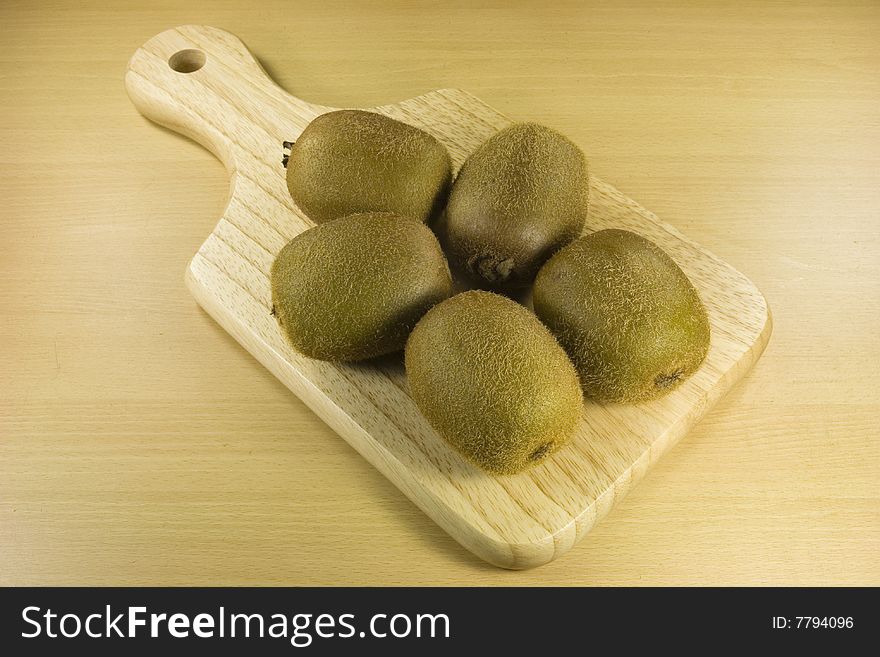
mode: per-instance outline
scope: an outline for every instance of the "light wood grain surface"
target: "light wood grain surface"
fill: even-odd
[[[0,371],[0,583],[215,584],[880,584],[880,400],[873,372],[880,353],[880,49],[874,44],[880,21],[877,4],[684,4],[674,7],[528,3],[369,3],[324,2],[226,6],[151,3],[148,9],[110,10],[105,3],[4,3],[0,10],[0,161],[2,254],[0,258],[0,339],[6,359]],[[586,146],[595,172],[748,275],[764,291],[774,311],[774,337],[762,361],[587,538],[563,558],[532,572],[505,572],[485,565],[456,544],[198,308],[182,284],[183,270],[225,206],[228,184],[223,167],[199,145],[148,124],[130,105],[121,81],[129,55],[151,35],[183,23],[213,24],[240,35],[280,85],[303,98],[332,106],[377,106],[445,86],[467,89],[512,118],[546,122]]]

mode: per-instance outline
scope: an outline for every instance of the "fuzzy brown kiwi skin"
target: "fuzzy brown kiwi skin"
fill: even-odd
[[[512,300],[494,293],[473,290],[456,295],[432,308],[420,321],[411,334],[405,350],[405,363],[410,393],[417,406],[442,437],[474,464],[493,474],[514,474],[544,461],[569,440],[579,420],[583,405],[576,371],[557,341],[532,313]]]
[[[610,229],[590,234],[575,241],[552,257],[539,272],[533,290],[534,311],[557,337],[577,367],[585,393],[599,402],[637,403],[657,398],[673,390],[697,370],[708,352],[711,337],[708,316],[696,290],[685,274],[669,256],[652,242],[629,231]]]
[[[301,210],[314,222],[321,223],[356,213],[371,212],[392,212],[426,222],[437,215],[445,203],[451,182],[451,162],[447,150],[435,137],[417,128],[377,113],[359,110],[338,110],[320,115],[311,122],[292,146],[286,165],[288,191]]]
[[[453,267],[468,274],[478,287],[507,293],[521,290],[530,285],[543,262],[559,249],[577,237],[583,229],[589,206],[589,178],[587,161],[582,151],[565,137],[549,128],[533,123],[519,123],[496,133],[467,159],[453,184],[446,210],[443,241]]]
[[[312,358],[331,361],[355,361],[376,357],[402,349],[411,330],[426,311],[450,295],[452,283],[448,266],[435,236],[425,224],[391,213],[361,213],[318,225],[297,236],[283,248],[273,263],[270,275],[274,313],[291,344],[297,351]]]

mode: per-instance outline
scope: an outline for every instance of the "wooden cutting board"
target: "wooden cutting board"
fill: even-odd
[[[697,287],[709,313],[712,330],[711,350],[699,371],[666,398],[640,405],[601,405],[587,401],[575,438],[545,463],[515,476],[491,477],[466,462],[432,430],[408,396],[401,358],[391,356],[369,364],[332,364],[306,359],[288,347],[272,315],[268,274],[275,255],[291,238],[314,225],[296,208],[286,189],[282,142],[295,140],[313,118],[333,109],[299,100],[275,85],[238,37],[219,29],[190,25],[168,30],[149,40],[131,57],[125,79],[128,96],[143,115],[204,145],[223,161],[230,175],[229,199],[223,215],[187,268],[186,284],[200,305],[304,402],[461,544],[494,565],[522,569],[546,563],[572,548],[759,358],[771,334],[770,311],[760,291],[745,277],[597,177],[591,179],[591,206],[587,232],[612,227],[630,229],[656,242],[676,260]],[[372,110],[424,129],[447,146],[456,169],[477,146],[512,121],[465,91],[445,89]]]

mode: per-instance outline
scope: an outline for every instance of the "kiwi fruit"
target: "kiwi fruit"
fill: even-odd
[[[419,322],[411,334],[405,349],[405,365],[411,396],[418,407],[442,437],[472,462],[491,473],[511,474],[543,461],[567,441],[574,431],[582,410],[582,395],[575,369],[553,336],[530,311],[508,298],[491,292],[472,290],[454,296],[433,307]]]
[[[505,292],[514,292],[530,285],[539,268],[547,258],[582,233],[589,206],[589,178],[586,158],[578,146],[554,130],[534,123],[518,123],[498,132],[471,154],[462,167],[450,193],[441,233],[451,264],[471,276],[478,287]]]
[[[377,113],[358,110],[341,110],[322,114],[311,122],[292,146],[287,162],[287,185],[293,200],[312,221],[320,223],[356,213],[371,212],[391,212],[426,222],[439,212],[446,199],[451,179],[451,161],[445,147],[431,135],[417,128]]]
[[[707,354],[710,342],[710,329],[706,311],[695,288],[671,257],[649,240],[626,230],[609,229],[596,232],[578,239],[554,255],[541,269],[536,278],[533,291],[533,303],[536,314],[555,334],[577,368],[585,393],[600,402],[640,402],[660,397],[675,388],[698,368]]]
[[[356,361],[393,352],[402,349],[411,330],[427,310],[451,294],[451,277],[447,263],[435,236],[425,224],[391,213],[360,213],[318,225],[298,235],[283,248],[273,263],[270,276],[274,313],[293,346],[301,353],[315,359],[334,361]]]

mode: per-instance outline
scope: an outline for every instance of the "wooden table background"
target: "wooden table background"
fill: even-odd
[[[0,5],[0,534],[0,584],[880,584],[880,119],[880,4],[864,3],[682,3],[676,7],[549,2],[269,2],[265,3],[157,2],[114,10],[109,2],[5,2]],[[371,106],[450,86],[465,88],[513,118],[543,121],[584,146],[595,172],[751,277],[768,297],[776,324],[770,347],[753,372],[578,546],[559,560],[536,570],[510,573],[483,564],[448,537],[220,329],[192,300],[183,286],[183,270],[221,212],[227,192],[226,172],[203,148],[144,120],[127,100],[122,83],[127,58],[149,36],[184,22],[214,25],[239,34],[282,86],[305,99],[338,106]]]

